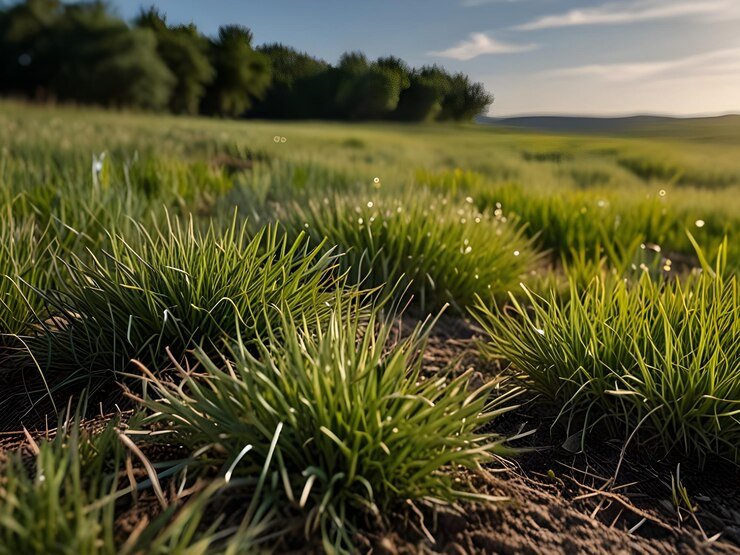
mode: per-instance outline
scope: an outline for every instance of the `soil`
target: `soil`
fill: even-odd
[[[609,442],[590,436],[584,450],[553,423],[552,412],[542,400],[520,395],[519,408],[496,419],[491,430],[509,437],[530,431],[511,445],[521,451],[512,459],[502,460],[483,471],[459,473],[459,478],[475,491],[509,499],[496,504],[464,503],[456,507],[431,506],[420,503],[403,505],[355,538],[358,551],[378,554],[437,553],[463,554],[474,553],[535,554],[562,553],[621,553],[670,554],[711,553],[740,555],[740,469],[711,460],[702,469],[682,466],[679,474],[693,504],[693,512],[684,507],[678,512],[672,501],[672,477],[677,475],[676,461],[659,460],[638,449],[625,450],[623,442]],[[481,358],[477,353],[478,330],[468,322],[447,316],[438,323],[425,355],[425,371],[431,375],[451,365],[453,372],[474,370],[474,381],[482,382],[507,371],[501,365]],[[138,505],[119,518],[121,532],[128,535],[157,513],[156,500],[145,492],[140,496]],[[0,453],[26,442],[17,420],[14,431],[0,432]],[[26,405],[24,424],[29,429],[48,428],[38,406],[31,410]],[[119,413],[123,395],[108,396],[113,407],[95,406],[99,414]],[[13,429],[12,412],[3,409],[2,428]],[[26,392],[15,390],[16,403],[25,405]],[[315,551],[299,541],[292,549],[299,552]],[[6,396],[5,409],[13,407]],[[153,461],[156,453],[148,453]]]

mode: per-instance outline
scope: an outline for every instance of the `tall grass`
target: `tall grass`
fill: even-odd
[[[608,429],[613,436],[625,438],[634,432],[636,441],[662,455],[675,455],[703,460],[712,455],[740,463],[740,298],[736,274],[726,273],[726,242],[719,250],[714,269],[701,256],[704,268],[685,279],[655,279],[647,271],[635,282],[597,276],[584,290],[571,280],[571,294],[564,302],[554,294],[547,299],[529,293],[527,305],[511,297],[511,307],[503,312],[480,302],[474,315],[491,337],[486,352],[509,361],[522,374],[529,387],[545,395],[559,407],[559,418],[577,430]]]
[[[243,520],[210,515],[209,508],[220,505],[235,485],[219,480],[183,493],[185,481],[181,479],[179,492],[162,499],[170,505],[150,512],[141,507],[132,515],[137,521],[131,534],[121,534],[120,520],[134,506],[136,498],[151,480],[136,481],[133,466],[124,465],[125,448],[119,439],[121,432],[117,418],[97,429],[89,423],[84,425],[78,417],[62,419],[52,438],[29,438],[24,447],[3,453],[0,463],[0,555],[39,555],[56,554],[81,555],[186,554],[217,551],[226,553],[253,552],[275,532],[272,512],[263,508]]]
[[[34,315],[42,311],[43,303],[40,297],[34,293],[34,288],[44,289],[51,285],[53,272],[50,267],[53,255],[54,246],[44,236],[44,231],[39,229],[32,219],[16,219],[9,206],[4,212],[0,224],[0,348],[13,342],[13,336],[29,333],[34,320]]]
[[[31,470],[27,467],[20,450],[10,454],[2,464],[3,481],[0,485],[0,553],[13,554],[25,553],[32,554],[51,553],[83,554],[114,553],[114,503],[96,504],[96,500],[107,496],[117,489],[115,469],[120,462],[122,453],[117,443],[115,424],[111,424],[99,435],[92,437],[82,431],[78,421],[64,420],[53,439],[33,442],[34,460]]]
[[[47,334],[36,342],[39,358],[46,357],[46,368],[63,381],[88,380],[91,374],[110,377],[127,367],[131,359],[136,358],[156,367],[167,363],[167,348],[179,359],[189,347],[202,346],[207,350],[224,338],[240,336],[248,343],[278,321],[281,310],[328,312],[327,302],[335,300],[333,292],[340,278],[334,267],[335,256],[322,252],[322,245],[310,247],[304,236],[289,242],[277,226],[264,228],[253,235],[248,233],[246,223],[238,223],[236,218],[221,231],[213,223],[204,231],[196,229],[192,218],[184,221],[171,217],[162,230],[151,233],[141,224],[137,224],[136,233],[126,238],[118,235],[110,237],[111,251],[90,254],[91,263],[73,254],[69,260],[58,258],[58,264],[66,269],[64,285],[60,291],[44,295],[55,315],[53,323],[45,326]]]
[[[421,191],[416,195],[389,197],[379,194],[353,199],[338,196],[328,197],[321,201],[310,201],[304,206],[292,203],[279,212],[279,218],[297,232],[303,229],[315,242],[326,241],[327,245],[336,245],[342,256],[338,263],[348,271],[350,278],[374,287],[399,286],[398,291],[408,290],[422,309],[436,310],[448,303],[461,310],[472,303],[476,295],[491,296],[504,293],[534,264],[536,256],[521,227],[505,218],[492,218],[477,211],[468,203],[462,205]]]
[[[429,323],[419,325],[405,339],[395,339],[392,325],[374,314],[364,318],[354,306],[334,309],[326,325],[316,327],[309,317],[283,312],[280,340],[272,327],[259,337],[256,354],[240,342],[220,360],[199,354],[199,366],[191,371],[181,367],[180,379],[172,383],[147,373],[153,399],[146,404],[153,413],[150,421],[166,430],[210,464],[221,464],[228,475],[250,475],[274,449],[277,467],[272,483],[276,497],[304,513],[308,535],[321,534],[326,550],[351,547],[352,532],[364,514],[380,519],[388,507],[402,499],[455,501],[459,499],[488,500],[485,496],[458,489],[451,472],[460,465],[476,470],[504,451],[499,437],[478,431],[506,409],[510,394],[492,398],[497,380],[472,390],[469,372],[458,376],[424,377],[422,358]]]

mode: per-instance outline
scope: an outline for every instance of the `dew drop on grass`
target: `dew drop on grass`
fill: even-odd
[[[705,221],[701,219],[697,219],[695,223],[696,227],[700,228],[704,227],[705,223]]]

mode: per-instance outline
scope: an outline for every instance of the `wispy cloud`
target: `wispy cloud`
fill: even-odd
[[[622,24],[644,21],[697,16],[716,16],[737,11],[736,0],[697,0],[693,1],[677,0],[632,0],[620,2],[611,2],[592,8],[574,9],[563,13],[543,16],[515,27],[519,30],[535,30],[576,26]]]
[[[459,60],[469,60],[482,55],[493,54],[503,54],[523,52],[532,50],[537,48],[537,44],[518,44],[510,43],[498,40],[483,33],[471,33],[468,40],[464,40],[445,50],[429,52],[428,55]]]
[[[675,59],[644,62],[587,65],[550,70],[542,73],[543,77],[589,77],[611,82],[631,82],[649,79],[654,80],[672,78],[698,77],[712,75],[730,75],[740,73],[740,47],[716,50]]]

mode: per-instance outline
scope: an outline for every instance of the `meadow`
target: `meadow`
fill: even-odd
[[[507,469],[562,435],[573,452],[588,455],[604,441],[620,446],[613,486],[623,460],[658,459],[671,467],[670,531],[729,549],[739,522],[712,525],[719,535],[710,537],[691,492],[680,480],[680,464],[700,475],[721,465],[735,481],[740,463],[740,155],[740,128],[734,120],[701,121],[616,136],[537,133],[488,125],[233,121],[2,102],[0,106],[0,374],[4,394],[0,400],[0,553],[224,553],[301,550],[339,552],[386,548],[390,529],[413,551],[441,546],[435,511],[466,511],[468,506],[508,508],[503,492],[481,486],[481,476]],[[519,421],[524,407],[537,413],[537,420]],[[465,340],[465,363],[452,344]],[[394,521],[415,522],[401,534]],[[736,497],[733,481],[721,495]]]

